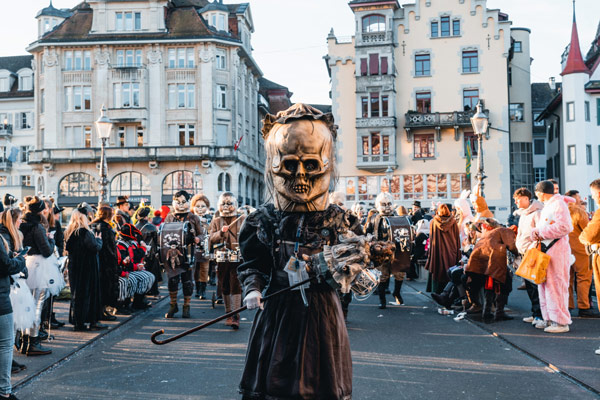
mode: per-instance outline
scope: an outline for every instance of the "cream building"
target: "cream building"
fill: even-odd
[[[27,164],[30,151],[35,138],[35,128],[34,101],[32,59],[31,55],[23,56],[0,57],[0,202],[7,193],[21,199],[25,196],[34,194],[34,184],[32,168]]]
[[[254,26],[249,4],[223,4],[221,0],[210,2],[206,0],[87,0],[66,11],[48,7],[38,14],[38,39],[27,48],[33,54],[35,71],[35,109],[38,114],[30,162],[34,170],[36,191],[45,193],[56,192],[61,206],[72,206],[84,200],[96,203],[98,196],[100,142],[94,125],[104,104],[114,124],[106,153],[108,162],[109,198],[113,203],[118,195],[129,195],[135,202],[146,197],[155,207],[170,203],[173,192],[183,189],[193,192],[203,190],[214,203],[220,191],[234,191],[242,204],[256,205],[261,199],[264,158],[259,131],[259,110],[265,110],[265,99],[258,94],[261,71],[252,56],[251,36]]]
[[[513,30],[507,15],[497,10],[487,9],[485,0],[424,0],[401,6],[394,0],[356,0],[349,3],[356,20],[356,33],[351,39],[337,38],[332,30],[328,37],[328,54],[326,58],[330,72],[333,112],[339,126],[338,155],[340,178],[338,190],[346,191],[348,205],[358,200],[372,204],[378,192],[390,190],[399,205],[409,206],[417,199],[427,208],[434,202],[451,202],[465,189],[474,187],[477,162],[477,147],[470,121],[475,106],[480,99],[491,124],[483,143],[485,168],[485,197],[498,218],[505,220],[512,204],[509,107],[511,101],[523,103],[523,113],[530,109],[530,93],[517,94],[518,85],[509,86],[509,68],[513,60],[521,59],[520,66],[528,54],[528,30]],[[473,155],[470,182],[466,175],[466,156],[467,142],[471,147]],[[515,55],[513,44],[519,41],[524,55]],[[518,141],[528,141],[525,129],[519,129]],[[529,138],[529,156],[531,161],[531,142]]]

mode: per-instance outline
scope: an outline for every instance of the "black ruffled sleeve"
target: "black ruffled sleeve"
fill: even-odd
[[[238,277],[243,288],[244,292],[244,296],[253,290],[261,291],[268,285],[271,272],[273,269],[273,261],[270,248],[259,239],[259,231],[262,229],[261,224],[261,209],[248,216],[243,224],[238,238],[242,255],[244,261],[238,268]]]

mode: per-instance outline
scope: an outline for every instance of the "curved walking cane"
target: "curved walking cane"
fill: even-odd
[[[158,340],[157,337],[165,333],[163,328],[151,334],[151,341],[157,345],[163,345],[171,342],[212,325],[218,322],[241,312],[247,309],[245,305],[243,307],[239,308],[210,321],[178,334],[163,340]],[[314,276],[287,287],[262,298],[263,302],[273,298],[283,293],[310,282],[318,277]]]

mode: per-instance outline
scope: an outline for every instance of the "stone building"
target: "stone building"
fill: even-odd
[[[562,192],[570,190],[578,190],[583,198],[587,198],[589,210],[593,210],[594,203],[589,196],[589,183],[598,177],[600,170],[600,67],[600,26],[584,58],[581,52],[574,9],[570,42],[562,56],[562,82],[559,89],[548,103],[536,120],[547,127],[548,142],[547,157],[547,170],[552,170],[552,174],[548,173],[548,177],[556,179]]]
[[[155,207],[171,202],[172,194],[181,188],[193,192],[203,191],[214,202],[221,191],[234,191],[242,204],[258,205],[263,191],[262,176],[264,161],[260,132],[260,117],[269,110],[269,103],[258,91],[262,72],[252,56],[251,38],[254,27],[249,3],[223,5],[222,0],[211,2],[204,0],[87,0],[66,11],[48,7],[38,14],[38,39],[27,48],[33,54],[36,122],[34,145],[29,161],[34,170],[36,190],[46,193],[56,192],[61,206],[73,206],[82,201],[97,202],[99,189],[100,140],[94,126],[103,105],[114,124],[106,151],[108,166],[109,196],[111,203],[120,195],[128,195],[135,202],[146,197]]]
[[[487,9],[485,0],[422,0],[401,6],[396,0],[354,0],[349,3],[355,17],[356,34],[350,39],[337,38],[332,30],[328,37],[327,65],[330,72],[333,113],[340,128],[338,134],[339,190],[345,191],[348,205],[356,201],[372,203],[379,192],[390,191],[398,204],[409,206],[417,199],[427,208],[434,202],[451,202],[465,189],[474,187],[477,162],[477,144],[470,121],[476,104],[480,99],[491,124],[483,143],[485,167],[485,197],[498,218],[505,219],[508,215],[512,201],[511,177],[520,182],[532,183],[531,154],[531,113],[528,70],[529,66],[529,30],[512,28],[507,15],[497,10]],[[466,179],[466,162],[467,146],[472,148],[471,180]],[[526,90],[519,94],[522,86],[509,84],[511,78],[526,83]],[[514,167],[524,159],[528,159],[529,170]],[[511,145],[511,131],[514,127],[516,137]],[[522,69],[517,70],[509,68],[517,62]],[[513,159],[510,154],[511,149],[519,151]]]
[[[22,199],[24,196],[34,194],[34,185],[32,168],[27,164],[30,151],[35,138],[35,130],[34,99],[32,62],[33,58],[30,54],[23,56],[0,57],[0,202],[6,193]]]

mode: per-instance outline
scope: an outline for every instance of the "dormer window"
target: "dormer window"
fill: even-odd
[[[141,12],[116,12],[115,15],[116,20],[115,25],[115,31],[134,31],[141,30]]]
[[[362,31],[366,33],[381,32],[385,31],[385,17],[382,15],[373,14],[363,17],[362,22]]]
[[[9,85],[9,77],[3,77],[1,78],[0,79],[0,92],[7,92],[10,90]]]
[[[19,75],[19,91],[31,91],[33,88],[33,79],[32,75],[28,74],[30,75]]]
[[[227,31],[226,24],[226,18],[225,14],[221,13],[211,13],[209,16],[209,23],[211,26],[219,31]]]

